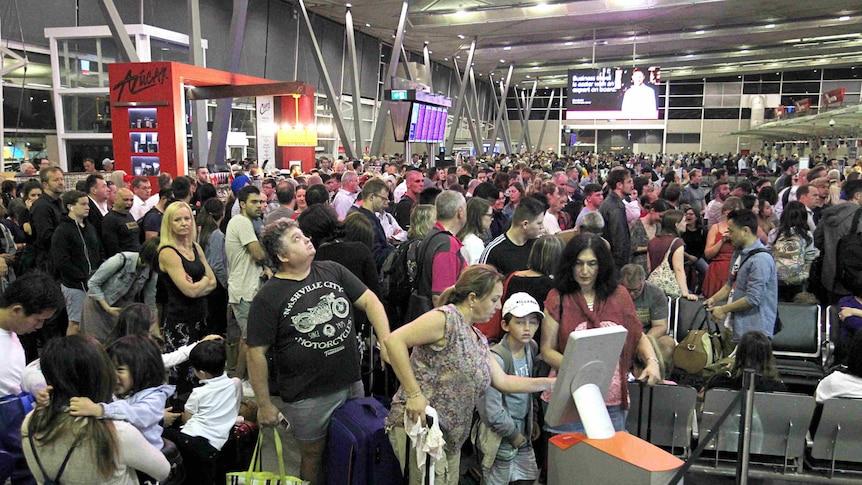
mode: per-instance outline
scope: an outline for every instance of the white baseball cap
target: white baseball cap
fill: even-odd
[[[510,314],[516,317],[524,317],[536,313],[542,314],[542,311],[537,302],[532,296],[525,292],[519,292],[510,296],[506,301],[502,309],[502,315],[505,316]]]

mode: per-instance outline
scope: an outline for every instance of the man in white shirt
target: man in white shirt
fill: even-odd
[[[341,183],[341,187],[336,194],[332,202],[332,206],[336,213],[340,222],[344,220],[349,210],[355,203],[358,191],[358,177],[355,171],[347,171],[342,174]]]
[[[635,69],[632,73],[632,86],[625,91],[622,104],[622,111],[626,114],[640,118],[653,119],[657,118],[657,108],[656,97],[654,89],[648,86],[644,85],[645,76],[642,71]]]
[[[225,250],[228,261],[228,302],[231,306],[241,331],[239,351],[236,368],[236,375],[242,379],[246,371],[246,345],[248,314],[251,303],[258,291],[266,257],[264,250],[257,238],[254,228],[253,221],[260,218],[262,214],[262,197],[258,188],[252,185],[248,185],[241,188],[237,194],[241,212],[236,216],[231,218],[227,226],[225,236]]]
[[[135,177],[132,181],[132,188],[134,195],[133,205],[130,212],[134,220],[136,221],[141,219],[151,207],[148,203],[152,193],[152,186],[150,181],[145,177]]]
[[[46,274],[39,272],[32,272],[24,275],[8,285],[5,292],[0,298],[0,353],[3,357],[3,364],[0,368],[0,397],[16,395],[22,391],[22,379],[26,365],[25,351],[19,340],[19,335],[27,334],[41,328],[45,321],[51,318],[58,309],[66,305],[59,285]],[[4,436],[0,445],[15,460],[11,473],[12,483],[29,483],[26,478],[33,479],[27,467],[20,441],[20,430],[25,414],[23,406],[5,402],[4,407],[8,412],[3,413]]]

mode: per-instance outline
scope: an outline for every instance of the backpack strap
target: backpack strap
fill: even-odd
[[[28,440],[36,462],[44,478],[44,483],[59,485],[61,477],[73,452],[82,439],[82,435],[80,434],[76,437],[65,456],[61,465],[56,475],[53,480],[50,479],[48,474],[44,468],[37,452],[33,437],[32,424],[32,416],[30,421],[28,424]]]
[[[422,241],[418,249],[418,254],[417,263],[417,271],[413,286],[413,290],[419,290],[418,286],[422,276],[423,271],[422,270],[425,263],[425,257],[431,242],[437,235],[442,234],[448,236],[448,233],[439,230],[426,239]],[[431,286],[429,283],[429,296],[431,292]],[[433,268],[433,261],[432,266]]]
[[[770,250],[766,248],[758,248],[749,252],[741,262],[739,266],[739,268],[743,268],[742,267],[750,258],[756,254],[761,253],[769,253],[771,254]],[[858,218],[857,221],[858,223]],[[739,271],[738,269],[737,272]]]

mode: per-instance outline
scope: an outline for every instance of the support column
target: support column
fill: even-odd
[[[139,62],[139,58],[136,51],[113,0],[100,0],[98,3],[103,15],[115,41],[119,48],[119,52],[122,57],[129,62]]]
[[[473,121],[472,109],[469,102],[465,102],[464,104],[469,132],[474,145],[474,149],[477,154],[482,147],[480,141],[481,141],[477,134],[476,127]],[[454,66],[456,77],[456,81],[458,82],[459,90],[466,93],[464,89],[461,89],[464,82],[461,80],[460,73],[456,60],[454,60]],[[471,68],[464,73],[466,78],[471,69]]]
[[[306,7],[303,0],[298,0],[299,5],[311,38],[312,45],[314,52],[313,58],[319,73],[323,79],[328,103],[332,112],[333,120],[335,124],[348,158],[357,158],[357,155],[352,144],[351,144],[345,128],[340,106],[340,99],[335,92],[328,71],[325,66],[322,53],[311,23]]]
[[[501,95],[498,107],[497,114],[491,137],[492,150],[496,144],[498,128],[500,128],[502,124],[504,114],[506,110],[506,106],[505,104],[510,81],[513,73],[514,65],[510,64],[507,76],[504,84],[501,84]],[[502,132],[502,137],[504,140],[504,145],[506,145],[505,138],[505,128]],[[508,153],[508,148],[505,153]]]
[[[191,101],[191,121],[193,148],[192,160],[185,164],[181,164],[182,168],[206,166],[208,153],[207,124],[207,112],[205,99],[197,101]],[[192,65],[203,67],[204,63],[201,41],[201,34],[199,0],[187,0],[189,15],[189,60]],[[224,160],[212,160],[214,165]]]
[[[397,72],[397,68],[403,43],[403,37],[406,21],[408,6],[408,2],[405,0],[402,4],[402,8],[396,33],[396,35],[388,68],[387,76],[384,82],[384,89],[391,89],[393,80]],[[384,97],[381,102],[377,117],[375,121],[375,128],[372,140],[371,150],[372,154],[379,154],[386,126],[386,121],[389,115],[389,101]]]
[[[226,159],[226,142],[230,126],[231,112],[233,98],[220,98],[217,103],[207,160],[196,161],[196,167],[216,164]],[[238,70],[241,56],[247,17],[248,0],[233,0],[233,14],[229,31],[229,38],[231,49],[231,56],[228,71],[235,74]],[[264,160],[258,160],[259,165],[263,168]]]
[[[455,106],[453,112],[453,129],[449,135],[445,147],[445,152],[448,154],[452,153],[454,146],[457,130],[460,125],[460,118],[466,92],[467,78],[470,66],[471,67],[477,41],[475,36],[471,43],[467,59],[464,73],[459,86],[459,94],[455,102]]]
[[[476,86],[474,70],[471,65],[469,72],[470,87],[472,92],[473,112],[476,114],[475,119],[475,124],[476,136],[478,143],[476,150],[477,154],[483,151],[483,134],[481,128],[481,122],[480,109],[478,101],[478,94]]]
[[[550,98],[548,104],[545,115],[540,132],[536,147],[537,150],[541,150],[543,140],[546,129],[547,122],[548,122],[552,104],[554,100],[556,92],[552,89]],[[560,150],[557,146],[554,151],[556,152]]]
[[[361,106],[360,83],[360,78],[353,20],[351,9],[347,7],[345,16],[346,20],[346,28],[348,47],[348,51],[351,61],[352,80],[353,88],[353,119],[356,151],[361,154],[364,141],[362,137],[361,124]]]

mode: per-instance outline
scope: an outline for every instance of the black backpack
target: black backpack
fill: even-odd
[[[836,253],[841,256],[837,258],[836,273],[836,280],[842,283],[845,288],[852,293],[862,288],[862,236],[858,232],[859,223],[862,216],[862,208],[858,208],[856,212],[851,227],[850,232],[841,238],[838,242]]]
[[[398,306],[405,305],[415,284],[416,276],[418,272],[417,262],[418,258],[418,252],[422,239],[414,239],[401,244],[387,256],[381,268],[382,281],[381,286],[381,298],[393,305]]]

